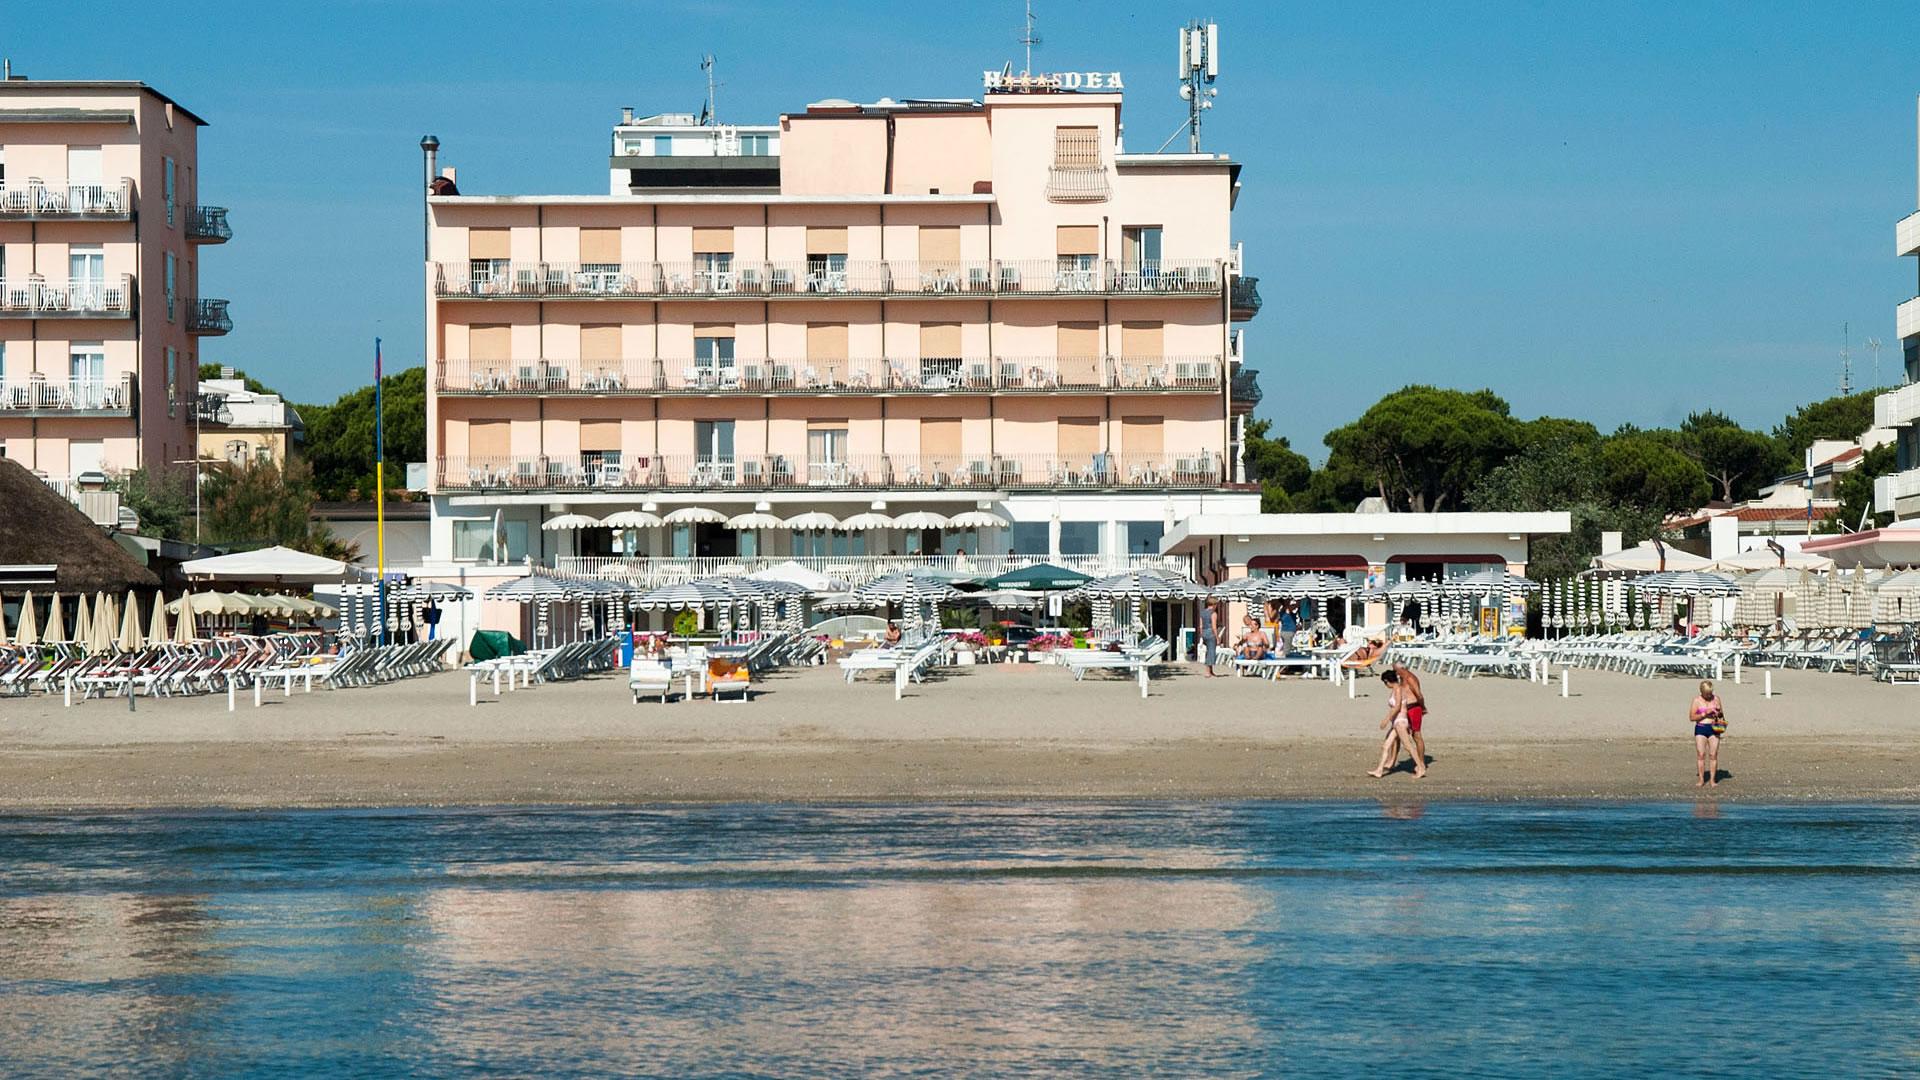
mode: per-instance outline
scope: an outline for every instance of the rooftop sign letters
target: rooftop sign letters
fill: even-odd
[[[1017,74],[1001,70],[985,70],[983,74],[983,88],[990,92],[1050,92],[1092,90],[1124,90],[1121,72],[1077,72]]]

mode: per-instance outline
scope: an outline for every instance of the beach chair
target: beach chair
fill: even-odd
[[[1128,673],[1138,681],[1143,699],[1148,696],[1149,670],[1167,651],[1170,643],[1157,635],[1142,641],[1139,645],[1118,650],[1063,650],[1058,653],[1072,672],[1075,681],[1083,681],[1088,671],[1097,669],[1120,670]]]
[[[744,663],[715,659],[709,661],[708,687],[716,704],[726,699],[722,696],[736,694],[741,702],[750,701],[751,673]]]
[[[629,671],[629,687],[635,704],[640,703],[642,696],[657,693],[664,705],[672,689],[674,674],[670,667],[658,660],[636,657]]]

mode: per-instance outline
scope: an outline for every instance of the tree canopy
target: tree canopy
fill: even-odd
[[[207,474],[202,492],[204,537],[208,542],[251,547],[279,545],[336,558],[357,559],[357,551],[335,538],[324,524],[310,518],[315,494],[309,467],[296,459],[283,470],[267,460],[217,466]]]
[[[1785,418],[1773,433],[1795,469],[1802,467],[1802,456],[1816,439],[1854,440],[1873,426],[1873,400],[1880,391],[1868,390],[1849,395],[1832,397],[1803,406]]]
[[[1324,441],[1330,450],[1327,469],[1345,491],[1360,489],[1386,500],[1391,509],[1424,512],[1456,509],[1467,487],[1511,455],[1518,447],[1522,426],[1511,417],[1508,404],[1488,389],[1471,393],[1416,384],[1388,394],[1352,423],[1328,433]]]
[[[314,487],[326,499],[372,499],[374,492],[374,388],[370,385],[342,396],[334,404],[300,406],[306,433],[306,456],[312,467]],[[426,459],[425,368],[411,367],[382,379],[385,434],[386,484],[390,493],[404,487],[406,463]]]

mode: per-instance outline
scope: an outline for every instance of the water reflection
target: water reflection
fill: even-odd
[[[1399,799],[1351,806],[1202,805],[774,808],[167,816],[0,820],[0,1074],[523,1075],[1104,1071],[1167,1075],[1349,1074],[1394,1061],[1471,1061],[1481,1075],[1603,1075],[1619,1066],[1689,1060],[1843,1060],[1863,1072],[1902,1072],[1920,1050],[1913,1033],[1920,825],[1899,808],[1460,806]],[[1672,1023],[1672,1007],[1707,980],[1728,1008],[1708,1027]]]

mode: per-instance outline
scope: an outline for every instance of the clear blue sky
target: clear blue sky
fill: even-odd
[[[1524,417],[1548,412],[1614,423],[1670,424],[1695,407],[1716,407],[1757,426],[1837,389],[1843,323],[1852,323],[1858,385],[1873,379],[1865,336],[1893,340],[1893,306],[1916,293],[1914,267],[1892,256],[1892,224],[1915,208],[1915,105],[1920,7],[1909,0],[1839,4],[1739,3],[1284,4],[1131,5],[1040,0],[1040,70],[1122,70],[1128,148],[1151,151],[1178,125],[1172,28],[1205,7],[1223,25],[1223,75],[1206,145],[1246,162],[1236,225],[1267,304],[1248,337],[1276,427],[1317,461],[1323,433],[1406,381],[1498,389]],[[238,364],[299,400],[327,399],[367,379],[371,337],[382,334],[393,366],[420,359],[418,136],[436,132],[467,193],[602,192],[610,127],[623,104],[644,112],[698,108],[701,51],[719,54],[722,119],[759,122],[815,99],[974,95],[981,71],[1017,55],[1015,0],[946,5],[749,2],[361,2],[41,5],[0,44],[18,70],[39,77],[143,78],[203,115],[202,198],[232,208],[236,239],[203,257],[203,293],[232,299],[237,330],[207,344],[205,359]],[[1880,367],[1891,382],[1899,361],[1890,345]]]

